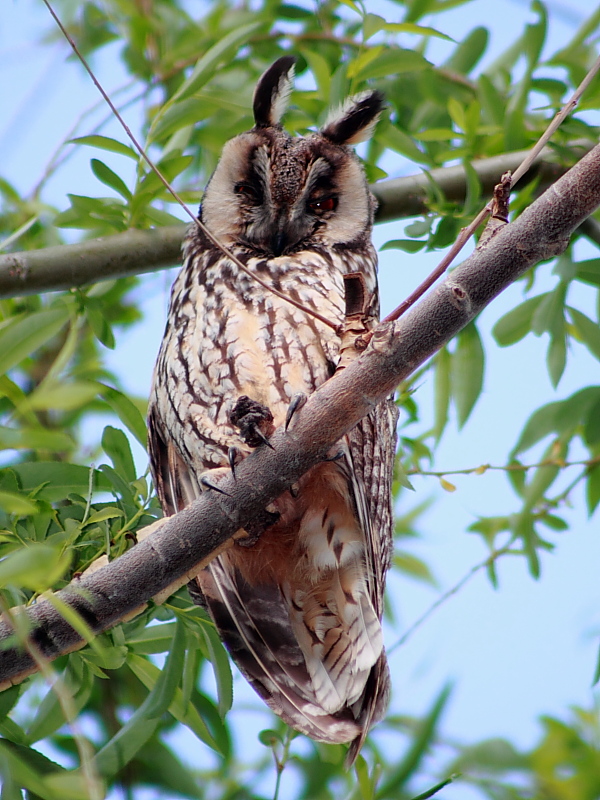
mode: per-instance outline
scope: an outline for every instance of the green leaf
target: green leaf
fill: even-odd
[[[127,201],[131,200],[132,193],[122,179],[110,168],[103,162],[95,158],[90,161],[93,174],[104,184],[113,189]]]
[[[102,446],[105,452],[112,460],[115,471],[120,475],[128,482],[133,482],[136,478],[136,471],[129,443],[124,433],[119,429],[109,426],[105,426],[102,438]]]
[[[119,391],[104,384],[99,384],[101,396],[117,415],[121,421],[134,436],[143,447],[147,448],[147,428],[143,417],[136,405],[125,395]]]
[[[435,410],[433,432],[436,442],[440,439],[447,423],[449,407],[451,395],[451,377],[452,357],[448,351],[447,347],[443,347],[438,353],[435,358],[434,398]]]
[[[387,778],[374,795],[378,798],[400,797],[402,793],[401,791],[415,774],[427,752],[433,743],[439,721],[449,699],[451,691],[451,686],[447,685],[442,690],[436,699],[430,711],[418,724],[407,753],[389,772]]]
[[[25,516],[34,514],[38,512],[38,506],[35,501],[29,499],[20,494],[2,490],[0,492],[0,509],[9,514],[25,515]]]
[[[445,69],[462,75],[467,75],[476,65],[484,54],[487,47],[489,37],[489,33],[487,29],[483,27],[478,27],[470,31],[464,39],[454,48],[450,57],[444,64]]]
[[[427,564],[424,561],[409,553],[401,551],[396,551],[393,558],[393,566],[400,570],[404,574],[412,578],[426,583],[432,586],[437,586],[437,583]]]
[[[136,161],[139,159],[138,153],[129,146],[112,138],[100,135],[90,135],[73,139],[69,142],[76,144],[93,146],[103,150],[114,152],[129,157]]]
[[[573,324],[581,340],[595,357],[596,359],[600,360],[600,326],[584,314],[576,309],[567,305],[567,310],[571,318]]]
[[[547,297],[549,293],[530,298],[522,303],[500,318],[493,328],[492,333],[498,344],[502,347],[511,345],[524,338],[529,333],[532,328],[532,319],[535,312],[542,301]]]
[[[597,507],[600,500],[600,465],[596,465],[590,469],[586,477],[586,500],[588,513],[591,517]]]
[[[124,512],[117,507],[107,506],[91,514],[85,521],[85,526],[93,525],[106,520],[122,517],[124,516]]]
[[[417,163],[429,164],[429,157],[421,151],[412,138],[405,132],[393,124],[383,122],[378,126],[376,135],[378,142],[387,147]]]
[[[566,338],[564,334],[560,334],[551,337],[547,353],[547,365],[549,374],[553,387],[557,386],[564,372],[566,365]]]
[[[65,717],[55,691],[50,690],[39,705],[32,721],[27,730],[28,742],[32,744],[51,735],[65,724]],[[60,678],[73,703],[76,715],[84,708],[90,698],[94,683],[93,676],[89,670],[80,668],[76,670],[69,664]]]
[[[69,434],[59,431],[46,429],[42,427],[36,428],[31,427],[13,428],[0,426],[0,449],[27,449],[38,450],[67,451],[72,450],[75,446],[75,441]]]
[[[380,251],[395,249],[398,249],[411,254],[418,252],[424,248],[428,244],[424,241],[419,241],[412,239],[397,239],[395,240],[390,240],[380,247]]]
[[[132,652],[140,654],[152,654],[164,652],[169,649],[175,630],[176,622],[169,622],[158,625],[151,625],[144,628],[134,636],[127,639],[127,644]]]
[[[46,344],[63,328],[70,318],[70,311],[67,305],[62,304],[49,309],[29,314],[25,314],[14,317],[0,327],[0,375],[6,372],[40,347]]]
[[[215,72],[220,64],[224,62],[239,49],[242,44],[246,44],[251,37],[259,28],[265,26],[261,20],[236,28],[221,38],[197,62],[190,76],[179,88],[172,98],[171,103],[182,100],[192,95],[205,85]]]
[[[554,291],[544,294],[542,300],[533,313],[531,327],[532,331],[538,336],[547,331],[552,335],[557,336],[564,330],[564,312],[566,295],[568,288],[568,284],[561,281]]]
[[[62,462],[39,462],[14,464],[10,470],[18,475],[23,491],[30,492],[39,489],[36,493],[36,498],[47,500],[51,502],[63,500],[72,492],[87,497],[89,490],[91,476],[92,491],[110,491],[111,485],[99,470],[92,470],[88,467]]]
[[[596,258],[579,262],[576,263],[576,280],[596,286],[600,286],[600,258]]]
[[[204,625],[200,629],[203,635],[213,667],[217,687],[218,699],[218,709],[222,719],[232,707],[233,699],[233,682],[230,659],[221,642],[214,628]]]
[[[431,64],[422,55],[416,51],[392,47],[381,48],[382,52],[359,69],[355,75],[351,75],[349,70],[348,75],[359,81],[363,81],[395,75],[406,72],[415,72],[430,68]]]
[[[484,352],[480,337],[473,321],[458,334],[456,348],[451,358],[451,378],[452,394],[457,410],[459,427],[463,426],[467,420],[482,390],[484,369]]]
[[[98,393],[98,388],[95,382],[81,380],[77,381],[54,383],[47,386],[44,382],[28,397],[26,404],[29,409],[38,410],[46,410],[50,409],[68,411],[80,408],[86,405],[96,398]]]
[[[9,585],[26,588],[37,591],[43,591],[52,585],[64,575],[69,566],[70,558],[68,554],[62,553],[60,549],[41,543],[32,543],[27,546],[8,554],[0,563],[0,586],[5,587]]]
[[[200,740],[216,751],[220,751],[220,749],[194,704],[184,704],[182,691],[178,688],[175,693],[173,701],[168,709],[170,714],[179,722],[186,725]],[[160,675],[160,670],[150,662],[138,655],[130,653],[127,659],[128,666],[136,676],[150,690],[156,683]]]

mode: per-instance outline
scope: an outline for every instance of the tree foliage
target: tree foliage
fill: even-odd
[[[143,3],[107,1],[55,5],[84,56],[91,61],[109,43],[117,47],[143,118],[140,132],[145,148],[185,201],[195,205],[226,140],[251,126],[250,99],[256,80],[266,66],[288,50],[298,55],[297,84],[285,125],[302,134],[320,122],[329,107],[369,85],[382,89],[390,106],[362,155],[371,182],[392,171],[429,172],[461,161],[466,172],[465,201],[449,200],[434,179],[430,180],[427,212],[388,245],[407,254],[445,249],[485,202],[472,161],[530,147],[592,64],[600,16],[596,10],[560,50],[548,56],[544,50],[549,19],[544,5],[534,2],[530,22],[506,51],[482,69],[490,32],[476,27],[455,43],[444,34],[441,13],[461,0],[396,3],[397,13],[387,19],[350,0],[310,4],[213,2],[200,11],[176,0]],[[303,798],[409,798],[459,775],[491,800],[528,797],[592,800],[599,795],[598,710],[573,709],[560,720],[545,718],[539,746],[524,754],[502,739],[465,747],[445,742],[440,723],[451,690],[443,688],[422,719],[390,715],[371,738],[352,775],[342,772],[343,747],[319,745],[297,737],[272,717],[251,746],[241,741],[227,715],[233,703],[230,662],[207,616],[181,591],[51,665],[40,664],[45,681],[35,677],[0,694],[0,798],[100,798],[107,790],[138,798],[144,785],[161,797],[261,799],[291,776],[284,796]],[[0,301],[0,444],[6,452],[0,472],[0,600],[4,610],[60,588],[102,554],[113,560],[134,544],[135,532],[161,515],[147,472],[138,475],[129,440],[145,445],[145,398],[129,396],[103,356],[141,316],[132,292],[139,278],[120,278],[65,292],[6,298]],[[177,223],[185,215],[125,137],[110,137],[82,121],[76,137],[62,145],[32,194],[24,196],[0,176],[0,229],[8,250],[40,249],[60,242],[67,228],[92,237]],[[495,563],[506,553],[525,559],[532,576],[538,577],[540,557],[568,525],[562,513],[576,485],[584,484],[590,515],[600,503],[600,386],[585,386],[548,404],[543,397],[507,456],[506,473],[516,500],[506,514],[479,518],[471,527],[486,548],[489,579],[496,582]],[[569,290],[580,282],[600,296],[600,259],[577,260],[575,241],[554,265],[555,286],[540,292],[537,267],[525,276],[523,302],[498,320],[493,332],[498,347],[511,347],[530,334],[547,337],[547,372],[558,390],[567,363],[584,349],[600,360],[599,301],[593,312],[569,299]],[[424,368],[435,373],[435,419],[419,425],[418,373],[399,389],[403,426],[395,490],[406,497],[409,474],[436,470],[436,448],[455,419],[465,425],[482,392],[485,346],[474,322]],[[90,150],[90,172],[102,186],[102,196],[70,195],[63,209],[50,208],[44,201],[45,186],[75,148]],[[600,107],[600,85],[596,83],[553,140],[553,160],[569,166],[599,135],[584,112]],[[418,526],[418,510],[398,519],[395,568],[408,577],[432,581],[430,568],[410,550]],[[82,446],[82,429],[106,413],[114,417],[90,448]],[[197,761],[182,757],[176,736],[182,725],[196,738]],[[535,180],[513,195],[512,213],[518,214],[537,193]],[[564,488],[563,473],[573,450],[580,463],[578,475]],[[107,152],[120,157],[121,171],[106,164]],[[525,460],[533,448],[536,465]],[[435,42],[447,45],[442,58]]]

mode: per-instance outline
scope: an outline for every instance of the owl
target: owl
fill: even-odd
[[[211,236],[193,224],[184,242],[184,265],[172,289],[167,325],[155,369],[149,409],[149,449],[154,480],[165,515],[175,514],[205,491],[219,491],[219,479],[255,447],[270,446],[269,438],[276,426],[291,424],[303,399],[330,378],[340,365],[343,325],[351,317],[369,331],[378,319],[377,259],[371,240],[375,204],[360,163],[350,146],[368,138],[382,110],[383,97],[371,90],[350,98],[317,132],[304,137],[291,137],[280,125],[291,89],[294,59],[286,56],[275,62],[259,80],[253,97],[254,127],[227,142],[205,192],[199,218]],[[382,638],[383,591],[392,547],[391,483],[397,421],[392,398],[374,408],[330,453],[274,502],[269,527],[215,557],[190,586],[193,599],[207,609],[228,651],[253,688],[284,721],[315,740],[350,744],[347,761],[352,764],[371,725],[384,715],[389,695],[389,674]]]

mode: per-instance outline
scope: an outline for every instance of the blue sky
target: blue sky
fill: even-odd
[[[600,628],[598,574],[600,547],[597,518],[587,520],[582,492],[576,491],[567,517],[571,528],[558,539],[556,551],[543,557],[541,580],[533,582],[522,559],[505,559],[499,564],[500,590],[493,590],[482,571],[450,599],[390,657],[394,686],[393,710],[403,713],[423,714],[447,678],[457,682],[443,729],[449,738],[473,742],[486,737],[505,736],[521,747],[531,747],[542,733],[536,718],[541,714],[565,715],[569,704],[590,705],[593,695],[590,686],[596,658]],[[61,42],[50,48],[36,45],[40,32],[48,28],[47,13],[40,0],[7,0],[0,6],[0,84],[4,108],[0,121],[1,173],[24,191],[35,184],[50,156],[82,112],[97,102],[96,90],[77,65],[65,61],[66,50]],[[556,391],[549,385],[545,365],[546,340],[529,337],[515,347],[504,350],[489,347],[484,392],[469,422],[460,433],[452,424],[441,445],[436,469],[460,469],[486,463],[502,464],[529,413],[540,404],[565,397],[598,374],[598,364],[576,344],[565,375]],[[439,594],[456,584],[486,553],[478,538],[465,530],[478,516],[518,508],[503,475],[489,472],[484,475],[453,479],[458,491],[445,493],[435,478],[414,478],[415,494],[404,493],[402,503],[410,507],[433,497],[437,501],[419,524],[424,537],[409,546],[432,566],[441,586],[439,592],[393,576],[389,593],[398,615],[398,626],[385,632],[389,646],[434,602]],[[172,272],[146,277],[139,292],[146,321],[122,339],[109,359],[128,389],[142,396],[148,392],[152,367],[162,331]],[[503,50],[532,16],[524,2],[478,0],[432,21],[434,25],[458,40],[477,24],[491,26],[493,55]],[[393,250],[382,253],[380,274],[384,314],[397,304],[433,268],[440,254],[409,256]],[[62,209],[67,206],[66,193],[103,194],[88,166],[92,151],[83,148],[50,182],[44,199]],[[589,0],[548,4],[553,17],[547,53],[571,37],[577,24],[590,10]],[[478,323],[487,343],[494,322],[523,299],[521,285],[511,287],[483,313]],[[124,83],[119,65],[110,48],[95,61],[98,73],[109,92]],[[417,391],[425,428],[432,419],[432,381],[427,377]],[[402,238],[406,221],[378,226],[374,239],[378,247],[390,238]],[[569,299],[594,316],[595,293],[579,284]],[[446,800],[469,800],[478,796],[462,786],[445,790]],[[253,693],[238,679],[236,685],[240,706],[248,702],[257,707]],[[541,269],[538,291],[545,291],[557,283],[548,266]],[[267,721],[238,709],[233,716],[260,729]],[[369,10],[389,13],[395,4],[368,3]],[[392,165],[397,175],[416,171],[399,160]],[[591,257],[595,251],[582,243],[578,256]],[[113,122],[103,132],[124,138]],[[134,128],[138,119],[134,108],[126,117]],[[187,757],[193,762],[199,744],[193,742]],[[89,119],[102,117],[107,111],[102,107]],[[113,166],[122,171],[121,160]]]

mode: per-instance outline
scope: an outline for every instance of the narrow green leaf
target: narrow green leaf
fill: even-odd
[[[66,723],[65,717],[55,692],[51,690],[46,695],[38,707],[35,715],[27,730],[28,742],[32,744],[51,735]],[[69,663],[61,677],[64,687],[72,699],[76,713],[80,712],[89,700],[93,687],[93,677],[89,670],[85,669],[75,672]]]
[[[68,411],[80,408],[88,404],[97,397],[98,390],[96,382],[79,380],[81,381],[61,382],[48,385],[43,383],[29,396],[26,402],[27,407],[34,410],[57,410]]]
[[[2,490],[0,490],[0,509],[9,514],[25,515],[25,516],[34,514],[38,512],[38,507],[35,501],[29,499],[20,494]]]
[[[522,339],[529,333],[532,328],[532,318],[538,306],[542,303],[549,293],[545,293],[528,299],[516,307],[499,319],[492,330],[492,334],[500,346],[503,347],[513,344]]]
[[[431,64],[417,51],[392,47],[387,47],[375,58],[361,68],[354,77],[359,81],[363,81],[395,75],[405,72],[412,72],[421,71],[430,68]]]
[[[20,315],[11,319],[0,328],[0,374],[4,373],[19,363],[26,357],[48,342],[63,328],[70,318],[70,312],[67,304],[34,313]]]
[[[136,471],[134,462],[129,443],[124,433],[119,429],[109,426],[105,426],[102,438],[102,446],[105,452],[112,460],[115,471],[123,477],[128,482],[133,482],[136,478]]]
[[[378,126],[377,133],[377,140],[383,145],[405,156],[416,163],[429,163],[429,157],[422,152],[412,138],[405,132],[393,124],[384,122]]]
[[[567,310],[581,340],[595,357],[596,359],[600,360],[600,326],[584,314],[576,309],[567,305]]]
[[[90,161],[93,174],[104,184],[114,190],[128,202],[133,195],[121,177],[103,162],[95,158]]]
[[[425,247],[427,243],[424,241],[419,241],[412,239],[397,239],[395,240],[391,240],[385,243],[381,246],[380,251],[395,249],[398,249],[411,254],[418,252]]]
[[[90,135],[88,136],[78,137],[69,141],[75,144],[95,146],[100,149],[124,155],[137,161],[139,158],[138,154],[129,146],[112,138],[100,135]]]
[[[466,37],[454,47],[450,57],[444,64],[445,69],[459,74],[466,75],[474,68],[484,54],[487,47],[489,37],[489,33],[487,29],[483,27],[476,27],[468,33]]]
[[[58,549],[42,543],[32,543],[28,546],[24,547],[9,554],[0,562],[0,586],[5,587],[9,585],[26,588],[37,591],[42,591],[53,585],[60,578],[64,575],[69,566],[70,560],[69,556]]]
[[[589,517],[593,514],[597,507],[600,501],[600,465],[597,465],[589,470],[586,479],[586,501]]]
[[[134,636],[127,639],[127,644],[132,652],[142,654],[151,654],[164,652],[169,649],[175,630],[176,622],[169,622],[158,625],[151,625],[146,627]]]
[[[231,708],[233,701],[233,682],[230,659],[213,627],[203,625],[200,629],[204,637],[208,651],[210,659],[212,663],[217,686],[218,700],[218,709],[222,719]]]
[[[172,703],[169,708],[169,713],[179,722],[186,725],[199,739],[218,752],[221,750],[205,723],[194,704],[184,704],[181,690],[177,689]],[[135,675],[149,690],[154,686],[160,675],[160,670],[154,665],[140,656],[130,653],[127,659],[127,664]]]
[[[600,258],[596,258],[579,262],[576,263],[576,280],[596,286],[600,286]]]
[[[250,38],[264,24],[261,20],[236,28],[220,39],[197,62],[190,76],[179,88],[171,100],[172,103],[182,100],[192,95],[204,86],[220,65],[238,50],[241,44],[246,44]]]
[[[427,716],[421,720],[415,733],[408,751],[398,764],[391,771],[387,779],[375,794],[376,798],[397,798],[402,794],[401,790],[405,787],[411,777],[415,774],[427,752],[433,743],[439,721],[451,694],[451,685],[446,685],[439,694]]]
[[[546,358],[549,376],[554,387],[558,385],[566,367],[566,358],[567,354],[566,345],[566,338],[564,334],[559,334],[552,337],[549,344]]]
[[[125,395],[117,390],[104,384],[99,384],[101,396],[117,415],[121,421],[134,436],[143,447],[147,448],[147,428],[143,417],[136,405]]]
[[[27,449],[38,450],[67,451],[72,450],[75,446],[75,442],[69,434],[59,431],[51,430],[41,427],[35,428],[31,427],[15,428],[0,426],[0,449]]]
[[[459,426],[463,426],[467,420],[481,392],[483,385],[484,363],[484,351],[478,331],[474,323],[470,323],[458,335],[456,348],[451,358],[451,375],[452,395],[456,406]]]
[[[435,408],[433,432],[436,442],[440,439],[447,423],[451,393],[451,370],[452,358],[447,348],[443,347],[438,353],[435,358],[434,399]]]
[[[10,470],[19,476],[23,491],[30,492],[40,489],[35,497],[53,502],[62,500],[71,493],[79,494],[86,498],[89,490],[90,468],[83,466],[61,462],[39,462],[14,464]],[[99,470],[92,470],[92,487],[94,491],[110,491],[111,485]]]

